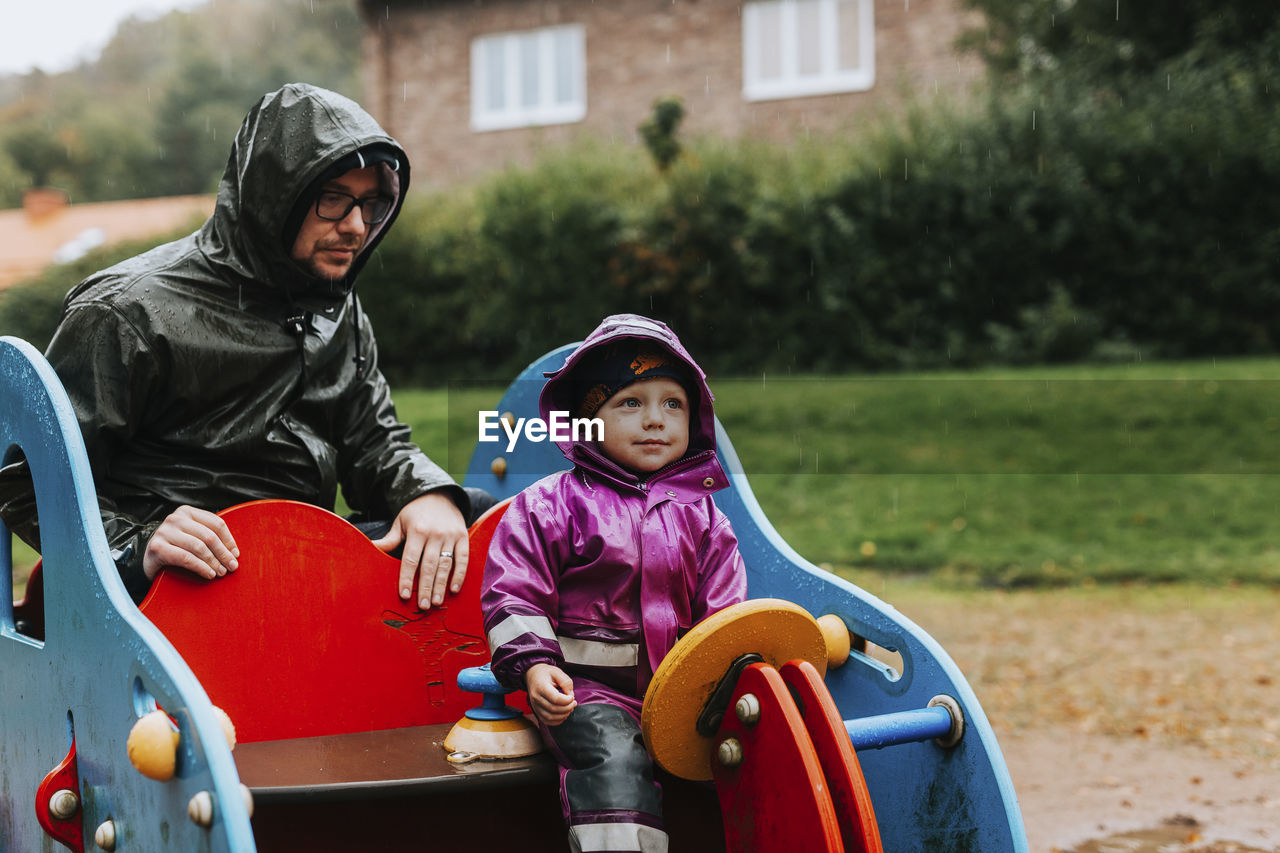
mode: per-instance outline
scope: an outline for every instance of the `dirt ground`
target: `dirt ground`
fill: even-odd
[[[1032,853],[1277,853],[1280,848],[1280,677],[1275,668],[1280,644],[1280,591],[1257,589],[1140,588],[1021,592],[946,593],[910,584],[884,585],[878,581],[863,583],[937,638],[967,675],[999,737],[1023,811]]]

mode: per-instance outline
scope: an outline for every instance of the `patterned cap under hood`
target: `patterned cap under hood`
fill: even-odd
[[[705,374],[685,349],[673,331],[664,323],[634,314],[620,314],[607,317],[568,357],[560,369],[546,374],[548,378],[539,398],[540,415],[547,422],[553,411],[574,413],[580,402],[577,398],[581,387],[574,371],[590,354],[618,341],[628,339],[652,342],[667,350],[685,366],[688,372],[691,409],[690,440],[684,459],[710,453],[713,457],[716,446],[714,417],[712,405],[714,398],[707,383]],[[599,469],[603,464],[616,469],[616,466],[589,447],[567,441],[557,444],[570,461]],[[712,457],[710,464],[719,466]]]

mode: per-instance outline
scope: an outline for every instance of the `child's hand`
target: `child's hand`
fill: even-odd
[[[547,726],[556,726],[563,722],[577,706],[573,696],[573,684],[571,678],[560,668],[551,664],[539,663],[531,667],[525,674],[526,689],[531,707],[538,719]]]

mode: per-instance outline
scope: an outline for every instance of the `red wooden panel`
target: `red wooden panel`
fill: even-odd
[[[242,743],[454,722],[479,699],[456,688],[457,672],[489,660],[479,609],[479,586],[489,539],[505,506],[496,507],[472,527],[471,563],[463,590],[427,612],[397,596],[398,561],[378,550],[361,532],[340,517],[312,505],[288,501],[259,501],[236,506],[222,513],[240,549],[239,570],[210,582],[183,571],[165,570],[156,581],[141,608],[183,655],[215,704],[229,712]]]
[[[47,774],[38,787],[35,796],[35,809],[38,823],[47,835],[76,853],[84,853],[83,828],[83,810],[78,808],[70,819],[57,818],[48,811],[53,793],[64,789],[73,792],[78,800],[81,796],[74,735],[67,756],[51,771]]]
[[[722,809],[727,850],[731,853],[758,853],[793,850],[808,853],[842,853],[839,823],[814,748],[798,710],[778,672],[764,663],[751,664],[739,679],[727,712],[711,747],[715,751],[726,738],[736,738],[742,746],[742,763],[728,768],[713,756],[713,773]],[[759,720],[753,726],[742,723],[732,709],[745,693],[754,693],[760,704]]]
[[[816,669],[808,661],[798,660],[783,664],[780,674],[795,700],[820,763],[838,816],[846,853],[882,853],[882,846],[871,800],[859,763],[840,714]]]

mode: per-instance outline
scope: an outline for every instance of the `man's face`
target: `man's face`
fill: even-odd
[[[313,203],[301,225],[291,251],[291,258],[304,269],[318,277],[330,280],[339,280],[346,275],[369,235],[370,226],[363,219],[360,205],[355,205],[341,220],[331,221],[320,218]],[[320,193],[331,192],[344,193],[358,199],[366,199],[380,194],[377,168],[372,166],[350,171],[324,184]]]

